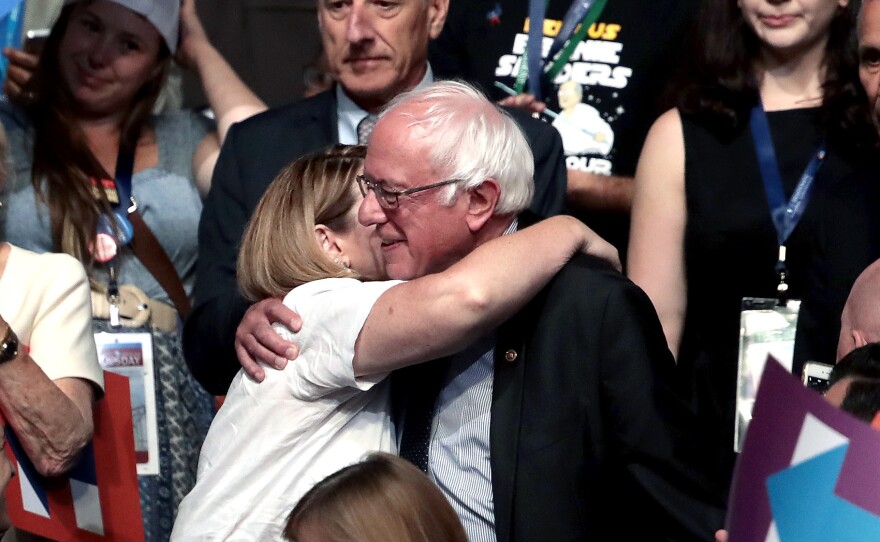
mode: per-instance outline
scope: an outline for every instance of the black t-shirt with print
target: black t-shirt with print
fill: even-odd
[[[608,0],[606,7],[555,80],[543,85],[543,98],[550,110],[560,114],[558,119],[547,118],[560,132],[565,146],[567,167],[599,174],[633,176],[644,139],[660,108],[659,100],[676,68],[686,32],[696,15],[700,0]],[[493,84],[497,81],[513,89],[528,37],[528,0],[452,0],[450,4],[448,19],[440,37],[430,45],[430,62],[437,78],[463,78],[479,85],[492,99],[499,100],[508,95]],[[581,218],[624,251],[627,242],[628,216],[615,215],[603,216],[595,212]],[[570,0],[550,0],[545,17],[545,53],[570,4]]]

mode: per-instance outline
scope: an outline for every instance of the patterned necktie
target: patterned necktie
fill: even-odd
[[[444,378],[449,369],[449,357],[410,367],[405,370],[404,385],[408,387],[409,399],[405,406],[405,415],[401,434],[398,455],[408,460],[424,472],[428,473],[430,439],[433,419],[439,394],[444,382]]]
[[[366,145],[375,125],[377,121],[377,117],[371,114],[365,117],[359,122],[357,126],[358,144],[362,145]]]

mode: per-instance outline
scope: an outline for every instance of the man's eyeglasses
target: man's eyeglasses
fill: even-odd
[[[408,189],[400,191],[391,190],[383,187],[381,183],[369,180],[363,175],[357,175],[356,178],[359,188],[363,196],[366,197],[370,191],[374,192],[381,207],[388,209],[394,209],[399,206],[399,196],[405,196],[459,182],[459,179],[451,179],[423,186]]]

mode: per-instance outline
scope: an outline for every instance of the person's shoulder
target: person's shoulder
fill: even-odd
[[[502,106],[502,109],[518,124],[536,157],[540,157],[549,152],[555,147],[559,147],[561,153],[562,140],[558,130],[551,124],[539,119],[534,118],[531,114],[521,109],[513,107]]]
[[[650,300],[641,288],[621,273],[614,269],[605,261],[592,256],[578,254],[561,269],[545,292],[545,299],[548,307],[553,307],[553,311],[543,314],[558,314],[560,310],[567,314],[579,314],[590,321],[599,322],[608,317],[627,320],[631,323],[644,322],[647,316],[659,327],[655,311]]]
[[[283,302],[288,307],[295,307],[302,301],[343,289],[355,288],[364,283],[352,278],[326,278],[309,282],[296,287],[285,295]]]
[[[183,145],[187,140],[196,145],[209,133],[216,130],[215,120],[202,111],[188,108],[160,113],[151,117],[151,121],[158,138],[165,141],[174,146]]]
[[[676,108],[672,108],[661,114],[654,122],[651,129],[651,133],[656,133],[662,136],[671,136],[681,132],[681,128],[684,118],[690,118],[685,116]]]
[[[610,284],[621,284],[632,283],[623,274],[618,271],[606,260],[592,255],[584,254],[577,254],[565,265],[563,266],[558,275],[559,278],[580,278],[589,277],[591,281],[598,281]]]
[[[628,297],[632,295],[639,297],[645,296],[642,290],[624,275],[612,267],[610,263],[600,258],[591,255],[579,254],[573,257],[557,274],[552,283],[552,291],[562,293],[562,298],[571,303],[580,303],[585,299],[591,299],[600,302],[620,296]]]
[[[316,280],[299,286],[290,291],[284,298],[283,303],[287,306],[297,311],[322,310],[328,309],[345,311],[347,307],[352,307],[364,300],[372,303],[384,291],[401,282],[396,280],[378,281],[363,281],[353,278],[341,277],[343,278],[328,278]]]
[[[31,121],[25,109],[11,102],[5,98],[0,98],[0,122],[6,131],[27,130],[31,125]]]
[[[186,108],[177,110],[164,112],[151,116],[151,122],[157,126],[175,126],[199,124],[201,125],[213,123],[209,110],[204,110],[189,108]]]
[[[273,107],[240,122],[235,125],[236,130],[250,132],[259,132],[281,126],[286,127],[296,127],[296,123],[311,119],[325,117],[335,106],[336,100],[334,91],[332,89],[308,98],[301,99],[285,105]]]
[[[517,107],[505,106],[501,106],[501,109],[507,113],[521,128],[525,132],[527,136],[533,132],[542,133],[548,130],[553,130],[551,125],[539,119],[534,118],[531,113]]]
[[[20,287],[26,287],[39,290],[47,293],[54,292],[59,294],[72,288],[88,288],[88,279],[83,266],[79,260],[67,254],[61,253],[35,253],[10,244],[11,249],[5,272],[15,277],[15,283]]]
[[[18,270],[26,270],[29,274],[43,277],[50,276],[73,276],[85,278],[85,271],[80,261],[66,253],[36,253],[10,244],[11,250],[9,260]]]
[[[401,282],[396,280],[364,282],[353,278],[327,278],[313,281],[296,287],[285,296],[283,301],[284,305],[298,313],[303,319],[302,333],[308,333],[323,329],[345,328],[348,323],[353,321],[362,323],[378,298],[388,289]]]

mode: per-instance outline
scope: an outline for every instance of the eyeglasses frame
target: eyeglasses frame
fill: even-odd
[[[381,207],[388,209],[395,209],[399,207],[399,200],[400,196],[406,196],[462,181],[462,179],[449,179],[427,185],[412,188],[400,191],[386,189],[379,183],[367,179],[365,175],[360,174],[355,177],[359,188],[362,194],[365,199],[370,191],[374,192]],[[394,197],[393,202],[387,199],[388,194]]]

